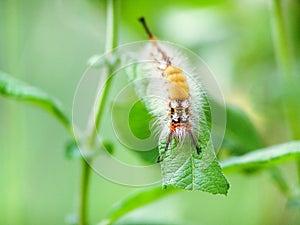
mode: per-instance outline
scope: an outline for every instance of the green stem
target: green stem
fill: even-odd
[[[107,24],[106,43],[106,49],[105,47],[106,53],[111,52],[117,45],[117,23],[118,17],[117,19],[118,12],[117,14],[118,7],[116,7],[117,3],[118,0],[107,0]]]
[[[272,10],[271,14],[273,21],[273,38],[278,67],[282,76],[283,91],[283,103],[285,112],[287,117],[288,123],[293,139],[300,139],[300,129],[299,122],[300,124],[299,109],[298,111],[299,106],[298,99],[295,99],[295,95],[297,95],[298,91],[298,87],[294,87],[297,82],[293,76],[292,67],[293,64],[288,39],[287,33],[287,29],[286,24],[284,20],[284,14],[281,0],[272,0]]]
[[[296,162],[298,178],[298,190],[300,193],[300,158],[298,158]]]
[[[89,184],[90,170],[88,162],[83,158],[82,161],[82,166],[80,188],[80,196],[79,203],[80,201],[79,208],[79,225],[86,225],[87,223],[87,204],[88,188]]]
[[[291,195],[290,191],[291,191],[283,174],[281,170],[277,167],[273,167],[269,169],[269,172],[272,178],[277,185],[281,191],[281,192],[287,196],[289,196]]]
[[[104,109],[105,104],[106,105],[107,101],[107,97],[112,83],[112,79],[109,77],[114,68],[114,65],[107,63],[106,68],[105,79],[104,79],[106,82],[100,97],[98,101],[95,103],[96,113],[97,111],[95,118],[93,112],[90,116],[90,118],[92,122],[90,125],[89,132],[91,134],[88,139],[89,146],[90,145],[95,142],[95,140],[97,135],[97,131],[101,123],[101,119],[103,115]],[[117,46],[117,14],[119,13],[116,13],[117,8],[116,6],[117,0],[107,0],[107,23],[106,44],[105,48],[106,54],[111,54],[112,56],[114,48]],[[99,84],[99,88],[103,85],[101,84],[103,83]]]
[[[297,79],[293,75],[293,69],[292,71],[293,63],[290,50],[291,46],[289,46],[286,24],[284,20],[284,14],[281,0],[272,0],[272,6],[273,28],[273,36],[274,44],[276,51],[276,55],[277,61],[282,77],[283,86],[284,90],[283,94],[283,103],[289,126],[293,139],[300,139],[300,119],[299,102],[297,97],[299,92],[298,87],[294,84],[297,84]],[[300,159],[297,162],[297,168],[299,184],[298,186],[300,189]]]
[[[292,68],[291,57],[288,44],[287,31],[284,20],[283,10],[282,7],[281,0],[273,0],[272,8],[273,24],[273,36],[276,53],[277,61],[281,71],[281,75],[286,76],[286,79],[291,79],[292,75]]]
[[[93,112],[90,116],[90,121],[95,121],[88,126],[90,126],[88,130],[89,134],[87,137],[86,142],[88,149],[94,149],[96,145],[96,140],[98,128],[100,127],[101,121],[103,116],[104,108],[106,105],[110,88],[112,83],[112,79],[110,77],[111,72],[113,71],[114,65],[108,64],[106,71],[106,79],[107,81],[104,87],[100,97],[94,104],[96,111],[95,118]],[[79,216],[79,225],[84,225],[88,224],[87,214],[88,210],[88,188],[90,179],[90,173],[91,171],[88,163],[84,157],[82,160],[82,168],[80,182],[80,187],[79,210],[78,214]],[[116,6],[116,0],[107,0],[107,26],[106,45],[105,49],[107,53],[111,53],[117,44],[117,39]]]

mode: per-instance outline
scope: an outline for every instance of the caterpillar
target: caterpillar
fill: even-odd
[[[190,144],[197,154],[201,154],[202,149],[197,140],[199,136],[199,131],[198,127],[200,118],[198,118],[197,111],[195,109],[200,107],[193,105],[193,100],[191,93],[191,86],[184,72],[178,66],[174,65],[170,56],[162,49],[157,40],[150,30],[146,23],[145,19],[142,16],[139,20],[143,26],[154,48],[158,54],[160,59],[154,58],[158,65],[157,67],[165,84],[167,98],[166,107],[168,108],[166,117],[168,122],[168,127],[163,133],[162,131],[161,139],[166,139],[159,142],[164,143],[164,147],[161,147],[160,153],[157,161],[158,163],[162,162],[167,151],[175,147],[175,141],[177,146],[189,139],[188,144]],[[194,95],[197,99],[199,95]],[[164,118],[161,123],[165,123]],[[170,146],[172,142],[174,146]]]

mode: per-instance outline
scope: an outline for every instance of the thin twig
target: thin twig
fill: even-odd
[[[109,64],[111,65],[107,65],[106,77],[107,81],[105,86],[99,99],[95,102],[94,107],[96,109],[95,114],[92,112],[90,116],[90,121],[94,121],[90,125],[88,131],[89,133],[86,140],[86,144],[89,149],[94,149],[96,145],[96,138],[98,129],[101,123],[101,120],[103,116],[104,108],[106,104],[108,94],[113,80],[109,77],[113,69],[114,65]],[[88,163],[85,158],[82,158],[81,174],[80,181],[79,202],[78,213],[79,221],[79,225],[88,225],[88,190],[90,178],[90,174],[91,170]],[[116,0],[107,0],[107,24],[106,47],[106,53],[111,53],[116,46],[117,42],[116,11],[115,13],[116,5]]]

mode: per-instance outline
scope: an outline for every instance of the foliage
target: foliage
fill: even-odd
[[[241,156],[237,157],[232,157],[222,162],[222,167],[227,170],[257,170],[265,167],[272,166],[279,164],[287,160],[295,160],[299,157],[300,151],[300,144],[299,140],[294,142],[290,142],[277,145],[257,150]]]
[[[228,101],[237,99],[240,104],[228,104],[227,109],[227,129],[220,157],[221,169],[215,160],[206,170],[194,177],[200,189],[212,193],[219,193],[226,194],[229,186],[222,173],[221,168],[228,174],[240,173],[249,176],[259,171],[268,171],[285,196],[290,199],[289,204],[299,210],[299,200],[298,196],[299,184],[291,184],[287,181],[299,179],[299,170],[300,145],[299,141],[292,141],[291,134],[295,140],[299,138],[299,104],[297,100],[298,88],[296,84],[299,79],[299,50],[298,42],[300,37],[298,28],[300,11],[299,3],[292,0],[285,5],[280,1],[274,0],[270,12],[261,7],[261,3],[248,3],[249,11],[245,12],[243,3],[216,0],[209,2],[185,1],[176,1],[171,3],[181,8],[169,10],[169,1],[164,2],[159,8],[154,1],[123,2],[122,14],[129,17],[123,25],[127,28],[124,36],[131,40],[140,40],[143,36],[136,38],[127,33],[136,33],[137,25],[132,22],[141,13],[136,6],[143,6],[141,11],[153,21],[154,28],[166,38],[175,41],[177,33],[182,44],[201,52],[218,71],[229,77],[226,82],[230,84],[225,94]],[[0,96],[20,101],[32,103],[54,116],[66,129],[70,135],[65,154],[67,158],[82,158],[77,145],[73,138],[73,128],[69,118],[58,100],[39,88],[33,86],[15,78],[16,74],[9,75],[0,71]],[[173,193],[184,192],[171,186],[163,190],[160,185],[147,188],[143,188],[124,198],[117,201],[100,223],[101,225],[113,223],[137,209]],[[17,21],[22,21],[11,13],[1,14],[7,17],[5,27],[11,44],[4,46],[11,49],[7,53],[7,57],[16,61],[20,58],[15,51],[20,43],[14,39],[17,35],[9,29]],[[83,176],[80,201],[86,202],[90,169],[83,163]],[[132,119],[129,124],[137,135],[142,131],[142,136],[148,132],[148,128]],[[196,11],[191,10],[196,7],[207,10],[203,18],[210,17],[205,22],[208,27],[198,27],[200,20]],[[151,120],[143,107],[139,105],[133,113],[140,116],[139,120]],[[284,167],[287,161],[296,166],[296,171],[290,172],[290,168],[284,168],[289,171],[287,175],[282,173],[278,167]],[[137,159],[154,160],[157,154],[157,148],[145,157],[136,153]],[[107,142],[103,143],[113,155],[117,150],[116,143]],[[179,17],[179,12],[183,12],[186,7],[188,13],[181,15],[182,20],[172,24],[168,21],[174,22],[174,14]],[[192,178],[188,183],[181,183],[182,179],[175,185],[188,189],[192,189],[189,185],[194,182]],[[185,27],[180,27],[180,22],[185,22],[193,14],[197,20],[191,22]],[[66,80],[62,79],[66,84],[65,89],[67,90],[76,71],[74,70]],[[48,69],[49,62],[45,62],[43,71],[53,73],[53,65]],[[73,224],[87,224],[87,221],[75,217]],[[178,177],[192,173],[189,165]],[[97,195],[104,196],[111,189],[98,190]],[[273,24],[273,33],[266,31],[270,20]],[[184,28],[194,27],[192,33],[186,34]],[[102,10],[105,6],[97,0],[97,9]],[[64,49],[66,58],[61,61],[70,60],[68,50]],[[53,64],[58,65],[60,54],[55,54],[53,59],[58,60]],[[19,216],[17,212],[9,214],[8,218]],[[6,3],[5,8],[8,12],[12,3]],[[7,164],[12,163],[17,158],[15,154]],[[288,224],[298,224],[297,217],[294,223],[291,218]],[[251,107],[255,109],[255,115],[248,112]],[[49,48],[61,48],[56,43]],[[196,154],[192,159],[201,161]],[[34,159],[30,158],[27,163],[31,165]],[[274,48],[270,40],[272,35],[274,40]],[[96,203],[108,207],[102,201]],[[36,57],[35,66],[39,68],[36,62],[40,59]],[[11,202],[17,203],[16,196]],[[275,70],[278,63],[280,71]],[[276,77],[276,73],[280,73],[280,78]],[[8,168],[15,168],[14,163]],[[68,67],[63,64],[60,69]],[[195,27],[202,33],[197,33]],[[75,40],[73,35],[69,40]],[[38,37],[32,41],[39,41]],[[7,62],[1,58],[0,62]],[[97,213],[97,220],[101,219]],[[199,37],[196,42],[194,37]],[[210,61],[211,54],[214,58]],[[71,59],[72,65],[76,64]],[[96,144],[91,144],[94,149]],[[294,50],[291,55],[290,49]],[[72,46],[70,52],[74,51]],[[55,21],[50,24],[55,25]],[[5,65],[5,69],[10,67]],[[15,136],[10,139],[15,140]],[[266,217],[264,221],[270,219]],[[51,13],[51,22],[53,17]]]
[[[60,102],[56,99],[40,89],[27,84],[8,75],[0,71],[0,92],[2,96],[13,98],[19,101],[24,101],[33,103],[38,105],[42,108],[55,115],[58,119],[68,130],[72,132],[71,127],[70,121],[68,117],[63,110]]]

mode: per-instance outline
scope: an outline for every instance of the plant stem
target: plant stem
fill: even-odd
[[[294,139],[300,139],[300,119],[299,102],[297,97],[294,97],[299,95],[299,90],[297,86],[296,88],[297,81],[296,77],[293,77],[293,73],[292,69],[293,65],[291,54],[289,47],[288,39],[287,34],[287,28],[284,19],[284,14],[281,0],[272,0],[272,6],[273,28],[273,34],[274,44],[276,51],[277,62],[282,75],[283,87],[284,88],[283,103],[293,140]],[[298,184],[299,189],[300,187],[300,160],[297,160]]]
[[[97,110],[96,109],[96,114],[91,113],[90,118],[91,124],[90,122],[89,133],[91,134],[88,139],[89,145],[94,145],[97,134],[97,131],[101,123],[101,119],[103,115],[104,109],[105,104],[106,106],[107,98],[112,81],[109,77],[115,66],[110,63],[106,63],[106,69],[104,82],[106,82],[100,97],[95,103],[94,106]],[[106,27],[107,31],[106,36],[106,43],[105,50],[106,54],[110,54],[111,57],[114,49],[117,45],[117,15],[116,11],[117,9],[116,4],[118,0],[107,0],[107,23]],[[99,85],[99,90],[102,86],[102,81]],[[107,60],[111,60],[108,58],[107,56]]]
[[[285,178],[281,170],[277,167],[273,167],[269,169],[269,172],[272,178],[277,185],[281,191],[281,192],[287,196],[289,196],[291,195],[289,187]]]
[[[284,20],[284,14],[281,0],[272,0],[272,10],[271,14],[273,21],[273,38],[275,50],[277,61],[282,77],[283,89],[284,89],[283,96],[283,103],[285,112],[287,117],[288,123],[291,133],[293,139],[300,139],[300,129],[299,122],[300,124],[299,109],[298,111],[299,106],[298,99],[295,99],[295,95],[297,95],[298,91],[298,87],[294,87],[297,82],[293,76],[292,65],[293,65],[292,60],[289,43],[288,41],[287,30],[286,24]]]
[[[287,31],[284,20],[282,5],[281,0],[273,0],[272,8],[273,24],[273,34],[274,44],[276,51],[276,55],[278,64],[280,68],[281,72],[284,77],[285,75],[287,79],[290,79],[292,75],[291,62],[291,57],[288,44]]]
[[[117,17],[118,13],[116,12],[118,9],[116,6],[118,0],[107,0],[107,24],[106,43],[106,49],[105,47],[106,53],[113,51],[113,50],[117,45]]]
[[[83,158],[81,163],[82,163],[81,167],[82,169],[81,173],[80,190],[79,209],[79,225],[86,225],[87,223],[87,201],[89,182],[90,172],[90,168],[88,162]]]
[[[103,116],[104,108],[106,104],[109,91],[112,83],[112,79],[109,79],[111,72],[113,71],[114,65],[108,63],[106,70],[105,78],[104,81],[107,81],[105,85],[101,94],[100,98],[95,102],[94,107],[96,110],[94,115],[93,110],[90,116],[89,121],[93,121],[88,129],[89,135],[87,136],[86,143],[88,149],[94,149],[96,145],[96,138],[98,129],[101,123],[101,120]],[[88,210],[88,190],[90,178],[90,173],[91,171],[88,163],[85,158],[82,158],[81,174],[80,183],[79,213],[78,211],[79,218],[79,225],[84,225],[88,224],[87,214]],[[105,48],[106,54],[108,53],[112,54],[113,50],[117,44],[117,40],[116,5],[116,0],[107,0],[107,25],[106,46]],[[101,87],[102,83],[98,86]]]

